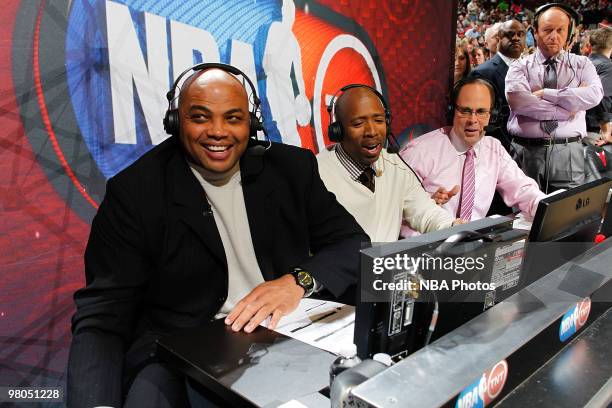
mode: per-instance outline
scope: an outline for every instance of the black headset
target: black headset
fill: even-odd
[[[389,137],[393,138],[391,131],[391,113],[383,96],[379,91],[372,87],[364,84],[350,84],[343,87],[334,94],[327,108],[329,116],[328,137],[330,141],[338,143],[342,141],[343,135],[342,125],[336,120],[334,120],[335,112],[335,102],[339,93],[346,91],[353,88],[363,88],[368,89],[374,93],[378,97],[382,104],[385,112],[386,132],[386,137],[389,138]]]
[[[563,10],[570,19],[570,24],[568,28],[568,34],[566,44],[571,42],[574,32],[576,24],[579,24],[581,19],[580,16],[573,8],[566,4],[554,2],[552,3],[548,3],[541,6],[536,9],[534,14],[533,21],[533,26],[535,27],[534,38],[535,41],[535,32],[537,32],[538,20],[541,15],[542,14],[549,9],[555,7]]]
[[[191,71],[201,71],[214,68],[220,69],[229,73],[242,76],[249,86],[251,90],[253,98],[253,106],[251,111],[249,112],[250,122],[249,136],[256,140],[258,131],[264,131],[260,110],[260,99],[258,98],[255,86],[245,73],[233,66],[221,63],[200,63],[184,71],[178,76],[173,85],[166,95],[168,102],[168,109],[163,120],[164,129],[169,135],[178,136],[180,132],[180,121],[178,108],[174,107],[175,95],[179,82],[185,75]]]
[[[452,126],[455,110],[456,102],[462,88],[467,85],[472,84],[481,84],[485,86],[489,89],[493,102],[490,114],[489,122],[494,123],[497,121],[499,113],[499,103],[495,89],[495,87],[488,80],[481,78],[465,78],[458,81],[453,87],[449,96],[449,104],[447,108],[447,123]]]

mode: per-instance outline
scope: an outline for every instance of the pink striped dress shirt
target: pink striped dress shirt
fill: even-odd
[[[475,194],[471,220],[477,220],[485,217],[490,207],[495,191],[499,191],[507,206],[516,206],[530,217],[534,216],[539,200],[545,196],[533,179],[526,176],[506,151],[498,140],[489,136],[484,136],[474,147],[475,159]],[[456,185],[461,186],[462,171],[466,155],[467,148],[450,127],[438,129],[417,138],[408,144],[400,153],[421,179],[427,192],[433,194],[440,186],[450,190]],[[442,206],[456,216],[460,203],[460,192]]]

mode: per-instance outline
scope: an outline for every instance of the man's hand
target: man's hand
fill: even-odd
[[[599,137],[595,142],[596,147],[597,146],[601,146],[607,144],[612,144],[612,123],[608,122],[602,122],[604,123],[600,123],[600,129],[601,129]]]
[[[454,196],[459,192],[460,188],[457,184],[449,191],[444,188],[445,187],[440,187],[436,192],[432,194],[431,198],[434,199],[437,204],[441,205],[446,203]]]
[[[460,218],[456,218],[452,225],[453,226],[463,224],[465,224],[469,222],[469,220],[465,220]]]
[[[225,324],[232,325],[232,330],[238,332],[244,327],[244,331],[248,333],[252,332],[257,326],[269,316],[272,315],[268,328],[274,329],[282,317],[296,309],[304,294],[304,289],[296,284],[295,278],[291,274],[287,274],[280,278],[262,283],[256,287],[238,303],[225,319]]]
[[[544,93],[544,89],[539,90],[535,91],[532,94],[537,97],[541,99],[543,98]]]
[[[607,135],[607,137],[602,138],[600,135],[600,138],[595,141],[594,144],[599,147],[607,144],[612,144],[612,137],[611,135]]]

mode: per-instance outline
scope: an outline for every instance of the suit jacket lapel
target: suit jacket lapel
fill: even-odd
[[[243,193],[253,245],[258,263],[263,276],[267,280],[275,278],[272,261],[272,245],[274,232],[273,228],[278,212],[278,205],[274,199],[275,179],[269,167],[265,168],[263,155],[253,154],[248,148],[240,162]]]
[[[496,81],[498,85],[499,91],[501,94],[497,96],[501,100],[505,100],[505,94],[504,96],[505,88],[505,78],[509,68],[507,64],[503,61],[499,55],[496,55],[492,62],[498,67],[495,71]]]
[[[172,204],[174,207],[173,215],[186,224],[201,240],[204,245],[209,248],[213,255],[227,267],[227,263],[223,246],[214,217],[212,213],[203,188],[192,173],[185,159],[180,151],[179,146],[176,153],[170,160],[168,165],[167,184],[171,190]]]

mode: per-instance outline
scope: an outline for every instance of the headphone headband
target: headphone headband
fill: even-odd
[[[554,2],[552,3],[548,3],[541,6],[536,9],[534,15],[533,20],[533,24],[537,32],[538,22],[539,18],[543,13],[551,8],[558,8],[564,11],[571,21],[569,25],[567,43],[571,42],[571,39],[574,33],[574,27],[580,23],[581,18],[579,13],[575,11],[572,7],[568,5],[563,3]]]
[[[458,81],[453,87],[450,94],[447,112],[447,121],[449,125],[452,125],[455,111],[456,102],[460,92],[463,87],[470,84],[480,84],[486,86],[489,90],[492,98],[490,122],[495,123],[497,120],[500,103],[498,99],[495,87],[490,81],[482,78],[465,78]]]
[[[165,131],[169,134],[178,136],[180,132],[179,114],[178,109],[173,106],[175,99],[176,91],[181,80],[185,75],[192,71],[196,72],[211,69],[220,69],[231,74],[238,76],[242,76],[249,86],[251,90],[253,98],[253,108],[249,114],[250,118],[250,137],[256,139],[258,131],[265,131],[261,119],[261,115],[258,116],[261,102],[257,95],[256,87],[247,75],[239,69],[231,65],[222,63],[200,63],[185,70],[179,75],[166,95],[169,105],[163,121]]]

